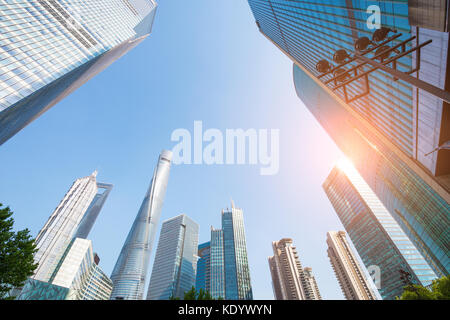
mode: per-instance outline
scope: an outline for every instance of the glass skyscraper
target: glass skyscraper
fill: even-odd
[[[167,300],[173,297],[184,299],[184,293],[190,290],[195,284],[197,269],[197,258],[199,225],[186,215],[183,214],[167,220],[163,223],[160,236],[147,295],[147,300]]]
[[[35,242],[38,250],[35,254],[34,258],[38,266],[32,278],[43,281],[48,281],[56,265],[69,244],[77,235],[80,226],[83,226],[82,233],[86,238],[95,221],[113,185],[98,183],[96,182],[97,170],[89,176],[77,180],[73,184],[40,231]],[[108,190],[103,193],[99,193],[99,189],[106,189]]]
[[[404,81],[395,79],[384,71],[377,70],[369,74],[368,79],[370,90],[368,94],[349,102],[345,101],[343,89],[334,89],[333,82],[325,83],[329,76],[318,79],[321,74],[316,69],[318,62],[324,59],[331,62],[337,50],[354,51],[354,42],[361,37],[372,38],[375,30],[369,29],[368,21],[373,12],[367,10],[370,5],[377,5],[381,11],[380,22],[383,27],[394,29],[403,35],[392,41],[394,45],[413,36],[419,37],[407,45],[406,50],[414,44],[432,40],[431,44],[424,47],[420,57],[420,71],[413,73],[416,77],[447,91],[450,81],[446,80],[448,51],[448,31],[428,21],[424,21],[426,8],[411,6],[407,0],[391,1],[307,0],[248,0],[259,30],[294,62],[294,81],[298,96],[344,153],[351,159],[362,176],[439,276],[448,275],[450,270],[450,150],[444,149],[428,154],[433,150],[450,139],[448,132],[450,127],[448,103]],[[402,71],[412,70],[416,65],[416,54],[412,53],[399,59],[396,66]],[[355,97],[364,91],[364,83],[356,81],[347,86],[347,95]],[[448,11],[444,8],[433,13],[444,16]]]
[[[150,34],[157,4],[152,0],[101,0],[91,1],[69,0],[40,0],[16,1],[0,0],[0,145],[50,108],[141,42]]]
[[[211,242],[209,241],[198,246],[198,251],[197,272],[195,288],[199,291],[201,289],[207,292],[211,292],[210,283],[210,278],[211,246]]]
[[[401,296],[403,289],[406,284],[401,277],[401,272],[406,272],[410,274],[412,283],[427,286],[438,277],[417,249],[359,174],[350,164],[344,164],[334,168],[324,183],[323,187],[363,262],[367,269],[374,267],[379,268],[380,276],[379,293],[383,299],[393,299],[397,296]]]
[[[210,292],[212,297],[216,299],[220,298],[225,299],[225,275],[224,254],[223,229],[215,229],[211,228],[211,237],[210,260]]]
[[[197,279],[202,279],[202,284],[204,288],[208,288],[213,298],[223,298],[227,300],[252,300],[253,298],[247,254],[243,213],[242,209],[236,208],[232,201],[232,207],[222,211],[222,229],[215,229],[211,228],[211,239],[209,249],[209,267],[202,268],[197,275]],[[205,272],[209,272],[209,283],[203,284],[208,277]],[[206,259],[201,263],[208,263]]]
[[[17,299],[20,300],[109,300],[112,289],[112,281],[104,273],[98,265],[100,260],[97,255],[93,252],[91,240],[75,238],[71,242],[65,251],[48,281],[46,282],[30,279],[26,282],[22,291]]]
[[[149,261],[151,252],[158,226],[165,195],[168,182],[172,156],[172,151],[163,150],[159,158],[149,188],[146,194],[133,224],[123,246],[111,276],[114,284],[113,291],[111,299],[138,300],[142,300],[144,293]]]

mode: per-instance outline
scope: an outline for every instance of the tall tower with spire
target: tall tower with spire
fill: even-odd
[[[206,264],[197,274],[197,279],[202,279],[202,285],[210,291],[211,295],[215,298],[223,298],[229,300],[252,300],[253,296],[250,275],[247,253],[243,213],[242,209],[236,207],[233,200],[231,200],[231,209],[222,210],[222,229],[217,229],[211,228],[211,240],[208,244],[209,256],[202,264]]]
[[[159,157],[158,163],[153,175],[151,182],[134,222],[123,246],[111,276],[114,285],[111,300],[142,300],[144,291],[150,256],[156,233],[160,217],[167,186],[171,163],[172,155],[171,151],[164,150]]]
[[[97,183],[96,179],[97,175],[97,171],[95,171],[89,176],[77,179],[73,184],[40,231],[36,239],[37,251],[34,258],[38,266],[32,278],[42,281],[48,281],[60,258],[71,241],[76,237],[82,221],[87,221],[83,233],[84,237],[87,237],[113,185],[107,184]],[[107,194],[99,194],[98,190],[104,188],[106,185],[108,189]],[[103,201],[98,201],[100,197]],[[92,211],[95,206],[95,212]]]

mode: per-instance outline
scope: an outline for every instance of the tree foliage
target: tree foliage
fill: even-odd
[[[433,281],[430,289],[417,285],[410,285],[406,287],[399,300],[450,300],[450,275]]]
[[[214,299],[209,292],[201,288],[198,292],[194,286],[192,286],[192,288],[188,291],[184,293],[184,297],[183,300],[214,300]],[[181,300],[177,297],[172,296],[168,299],[173,300]],[[219,297],[218,301],[223,299]]]
[[[36,247],[28,229],[15,232],[13,230],[14,219],[12,217],[13,213],[9,207],[4,207],[0,202],[0,299],[10,299],[14,297],[8,297],[8,292],[13,288],[22,286],[28,277],[32,275],[37,266],[34,262],[34,254],[36,251]]]

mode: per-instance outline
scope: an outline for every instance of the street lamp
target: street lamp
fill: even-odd
[[[350,103],[370,93],[370,85],[368,77],[374,71],[381,70],[393,76],[393,81],[402,80],[435,96],[446,102],[450,103],[450,92],[410,75],[419,71],[421,66],[421,49],[432,42],[431,39],[416,45],[412,42],[417,36],[413,36],[405,40],[398,39],[403,35],[395,30],[386,27],[382,27],[373,33],[371,41],[368,37],[361,37],[355,41],[354,45],[355,51],[350,53],[343,49],[337,50],[333,56],[333,60],[338,66],[333,66],[326,60],[320,60],[316,65],[316,69],[320,74],[318,78],[324,78],[324,85],[335,84],[330,88],[334,91],[341,89],[346,103]],[[401,71],[397,69],[398,59],[416,52],[415,68],[405,71]],[[348,95],[347,86],[360,79],[363,81],[362,87],[362,92],[357,93],[350,97]],[[400,43],[394,44],[394,40]],[[390,36],[391,31],[394,35]],[[408,50],[407,47],[413,47]]]

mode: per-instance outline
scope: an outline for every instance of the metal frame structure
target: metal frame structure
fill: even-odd
[[[370,90],[369,74],[377,70],[381,70],[393,76],[393,81],[402,80],[439,98],[444,101],[450,103],[450,92],[446,91],[417,78],[410,75],[420,70],[421,49],[433,41],[429,40],[421,44],[413,45],[411,49],[407,49],[409,43],[416,39],[416,35],[391,46],[387,45],[403,35],[395,30],[385,29],[386,35],[391,31],[396,34],[378,43],[369,40],[368,49],[360,51],[354,51],[352,56],[341,50],[345,58],[336,67],[324,60],[318,62],[330,67],[327,71],[321,73],[317,78],[321,79],[329,75],[333,77],[321,81],[326,85],[334,84],[330,89],[336,91],[342,88],[344,98],[346,103],[350,103],[369,94]],[[397,67],[397,60],[416,51],[416,63],[413,69],[406,71],[400,71]],[[348,85],[362,78],[364,89],[362,93],[349,97],[347,87]],[[347,69],[343,68],[351,63],[356,63]],[[336,62],[336,55],[340,52],[336,52],[333,60]],[[373,56],[369,57],[368,53],[373,53]],[[316,68],[320,72],[318,65]],[[355,48],[357,47],[355,42]]]

